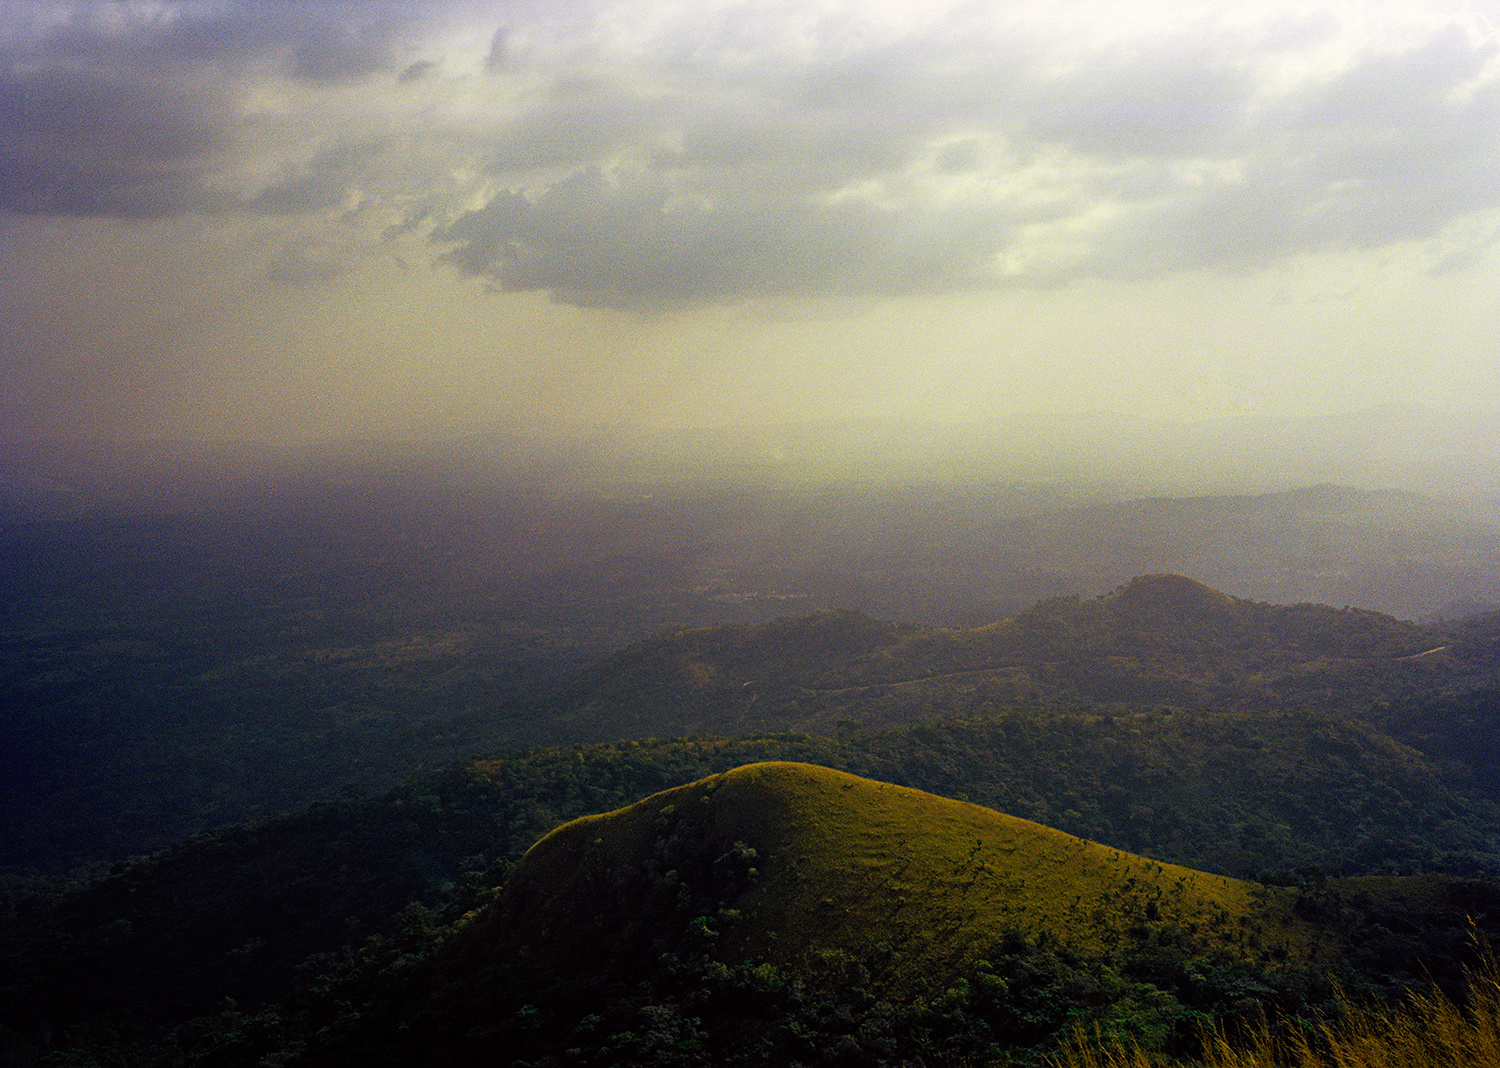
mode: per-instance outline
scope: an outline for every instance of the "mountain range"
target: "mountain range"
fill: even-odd
[[[1500,700],[1494,618],[1426,626],[1356,609],[1248,602],[1179,575],[1143,575],[1098,598],[1051,597],[1006,620],[973,628],[919,627],[848,612],[667,632],[506,707],[497,725],[566,743],[500,750],[374,793],[272,820],[209,831],[60,893],[19,883],[0,932],[0,1036],[14,1064],[58,1056],[132,1063],[307,1064],[570,1062],[576,1048],[598,1063],[726,1063],[731,1048],[763,1063],[947,1057],[1041,1056],[1080,1019],[1186,1054],[1200,1025],[1271,1003],[1295,1015],[1336,1009],[1335,982],[1377,996],[1429,975],[1456,981],[1488,919],[1500,860],[1500,764],[1492,741]]]
[[[1483,685],[1496,680],[1498,617],[1486,617],[1449,628],[1423,626],[1367,611],[1310,604],[1274,605],[1233,598],[1182,575],[1149,575],[1096,598],[1050,598],[1000,623],[965,629],[924,628],[883,622],[852,612],[782,619],[761,625],[683,630],[633,646],[515,712],[518,737],[534,723],[538,738],[589,740],[690,730],[733,733],[753,729],[834,729],[841,720],[886,727],[936,709],[973,711],[1006,703],[1198,706],[1253,709],[1315,708],[1361,715],[1376,703]]]

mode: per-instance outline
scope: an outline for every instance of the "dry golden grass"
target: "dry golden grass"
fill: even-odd
[[[1384,1009],[1361,1009],[1347,1004],[1340,1018],[1324,1021],[1310,1032],[1292,1029],[1278,1035],[1266,1022],[1247,1034],[1231,1037],[1219,1031],[1206,1036],[1203,1065],[1207,1068],[1492,1068],[1500,1065],[1500,968],[1492,955],[1486,954],[1485,965],[1471,975],[1462,1005],[1435,989],[1412,994],[1404,1004]],[[1179,1061],[1128,1043],[1104,1043],[1080,1034],[1071,1046],[1051,1061],[1056,1068],[1185,1068],[1190,1062]]]

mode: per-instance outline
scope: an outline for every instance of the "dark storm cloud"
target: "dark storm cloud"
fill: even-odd
[[[577,112],[559,123],[557,109],[532,115],[538,128],[560,130],[575,121],[584,135],[559,137],[552,162],[563,163],[569,143],[614,151],[677,117],[675,149],[644,164],[656,189],[684,190],[678,202],[664,192],[642,197],[582,173],[542,189],[514,190],[434,235],[456,243],[449,258],[469,273],[491,275],[506,289],[546,289],[564,301],[618,304],[735,297],[799,291],[883,293],[1014,284],[1047,284],[1089,276],[1137,278],[1189,269],[1238,270],[1312,252],[1355,252],[1437,236],[1456,221],[1500,205],[1500,89],[1491,74],[1498,50],[1494,38],[1452,29],[1400,48],[1372,52],[1329,77],[1304,79],[1292,90],[1267,91],[1252,60],[1224,44],[1110,50],[1069,65],[979,56],[972,45],[911,42],[845,63],[745,69],[698,99],[651,104],[651,121],[630,127],[649,113],[601,87],[591,130]],[[1327,21],[1305,20],[1278,37],[1277,49],[1322,44],[1331,33]],[[561,206],[586,185],[597,210],[585,216]]]
[[[234,149],[248,136],[236,95],[253,76],[329,84],[397,68],[396,47],[405,29],[405,8],[384,4],[250,2],[234,4],[183,5],[142,15],[119,5],[83,5],[59,25],[42,27],[27,41],[17,34],[0,52],[0,134],[0,210],[71,215],[161,216],[242,209],[261,214],[301,213],[338,204],[352,171],[327,154],[315,162],[320,170],[286,174],[247,198],[232,196],[221,179]],[[407,72],[424,70],[420,62],[405,66]]]
[[[1018,228],[1084,213],[1101,196],[1159,197],[1172,192],[1160,161],[1221,147],[1242,121],[1246,78],[1236,70],[1164,69],[1157,56],[1146,57],[1142,76],[1123,66],[1058,76],[976,54],[965,44],[962,63],[919,63],[911,49],[887,49],[865,61],[792,67],[752,67],[700,96],[660,94],[644,105],[605,84],[558,95],[511,127],[505,150],[511,163],[567,163],[567,149],[587,145],[598,156],[673,130],[673,148],[656,150],[624,179],[584,167],[540,190],[513,189],[432,234],[434,240],[451,246],[445,257],[468,274],[490,276],[505,290],[547,290],[564,302],[629,306],[803,293],[884,295],[914,291],[935,292],[1000,284],[996,264],[1017,238]],[[995,185],[1024,174],[1045,152],[1078,153],[1084,176],[1039,196],[982,194],[943,202],[922,182],[962,175]],[[1148,155],[1154,166],[1128,179],[1088,161]],[[1016,147],[1004,160],[989,159],[976,131]]]
[[[207,159],[224,144],[220,102],[207,95],[174,91],[156,84],[140,84],[87,75],[38,74],[0,76],[0,209],[19,212],[90,215],[159,216],[208,207],[213,199],[203,181]]]
[[[25,214],[140,217],[243,211],[264,215],[296,214],[333,208],[345,198],[347,186],[370,175],[381,147],[376,143],[322,149],[309,163],[283,167],[283,173],[248,198],[230,194],[219,180],[226,154],[235,148],[239,115],[220,91],[177,87],[157,81],[48,71],[38,75],[0,76],[0,209]]]
[[[0,210],[134,216],[224,211],[346,220],[340,205],[366,205],[374,240],[401,241],[427,229],[449,263],[509,290],[546,290],[563,302],[631,306],[805,292],[888,294],[1263,265],[1296,253],[1366,249],[1440,234],[1456,220],[1500,205],[1500,126],[1495,35],[1470,26],[1414,33],[1408,43],[1338,47],[1349,13],[1267,18],[1258,29],[1163,32],[1077,47],[1054,45],[1050,20],[1016,33],[975,6],[893,30],[855,6],[810,20],[774,4],[664,8],[516,1],[497,5],[248,2],[173,6],[133,19],[101,5],[4,47],[0,100]],[[461,13],[471,17],[467,60],[428,51],[424,33]],[[293,257],[283,275],[320,278],[324,259],[303,266]]]
[[[167,10],[130,17],[129,7],[83,5],[73,18],[50,32],[32,48],[53,63],[83,62],[136,70],[177,70],[208,65],[230,74],[255,69],[273,70],[290,77],[318,81],[349,79],[403,67],[397,48],[409,23],[401,5],[378,3],[242,0],[238,3],[173,5]]]
[[[830,212],[817,219],[781,204],[759,210],[747,206],[674,208],[667,188],[650,173],[614,180],[591,168],[568,176],[533,198],[515,191],[493,198],[484,209],[463,215],[434,239],[455,244],[445,257],[467,273],[490,276],[506,291],[549,289],[557,300],[585,305],[636,306],[645,303],[713,300],[832,284],[834,276],[877,254],[882,225],[867,209]],[[819,241],[809,241],[800,230],[818,230]]]

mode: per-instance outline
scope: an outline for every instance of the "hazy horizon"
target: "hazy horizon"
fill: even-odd
[[[1500,472],[1494,468],[1496,417],[1481,411],[1460,416],[1414,406],[1391,405],[1325,418],[1177,423],[1103,412],[948,423],[854,420],[696,428],[550,427],[533,421],[408,437],[330,437],[282,443],[225,439],[111,440],[62,439],[0,442],[0,501],[14,518],[137,503],[185,507],[275,492],[299,493],[315,484],[420,489],[423,494],[485,496],[509,486],[550,494],[649,493],[654,486],[675,494],[696,484],[739,483],[756,493],[838,482],[893,489],[917,485],[1028,490],[1055,502],[1166,497],[1253,496],[1319,487],[1343,487],[1365,493],[1412,493],[1462,506],[1471,521],[1500,523]]]

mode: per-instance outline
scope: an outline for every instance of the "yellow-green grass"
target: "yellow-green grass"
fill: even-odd
[[[1323,1021],[1312,1029],[1274,1027],[1263,1018],[1258,1028],[1243,1034],[1208,1033],[1205,1037],[1202,1061],[1181,1062],[1128,1042],[1102,1042],[1082,1032],[1066,1050],[1050,1059],[1055,1068],[1188,1068],[1189,1064],[1206,1068],[1486,1068],[1500,1064],[1500,971],[1493,956],[1487,955],[1484,966],[1470,975],[1466,996],[1460,1004],[1435,989],[1414,993],[1404,1004],[1378,1009],[1363,1009],[1347,1005],[1339,1018]]]
[[[714,950],[720,958],[795,964],[844,954],[864,959],[874,950],[900,958],[902,974],[940,981],[955,976],[1012,930],[1034,937],[1046,934],[1087,956],[1152,938],[1166,926],[1201,945],[1249,957],[1272,953],[1307,959],[1317,943],[1313,927],[1293,915],[1286,893],[1239,880],[1158,863],[979,806],[807,764],[757,763],[654,795],[630,807],[565,824],[538,842],[518,865],[506,894],[506,921],[534,932],[526,951],[545,955],[580,918],[599,915],[625,873],[647,869],[669,884],[677,873],[662,870],[675,856],[726,852],[738,841],[756,850],[757,876],[735,892]]]

